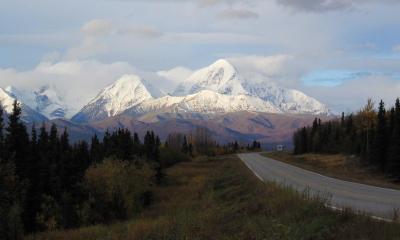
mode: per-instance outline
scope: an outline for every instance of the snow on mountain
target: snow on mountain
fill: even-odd
[[[202,90],[209,90],[217,92],[222,94],[237,95],[242,94],[246,94],[245,90],[240,83],[236,69],[226,60],[222,59],[217,61],[213,64],[208,67],[199,70],[195,72],[183,83],[179,85],[173,95],[182,95],[193,94]]]
[[[275,113],[314,114],[328,114],[329,110],[325,105],[299,91],[280,87],[267,76],[257,73],[240,73],[229,61],[222,59],[207,67],[193,73],[177,87],[173,95],[163,96],[163,92],[155,86],[135,75],[126,75],[111,85],[105,88],[77,114],[73,117],[72,121],[81,122],[100,120],[123,113],[130,114],[142,114],[154,111],[206,113],[226,113],[244,111]],[[166,72],[158,72],[157,74],[165,78],[176,78],[177,73],[186,71],[176,69]],[[145,77],[151,80],[151,75]],[[182,81],[182,79],[173,81]]]
[[[9,95],[6,91],[1,88],[0,89],[0,103],[3,109],[6,113],[11,113],[13,108],[13,104],[16,99]]]
[[[221,94],[225,94],[233,96],[242,95],[247,95],[260,98],[265,101],[273,105],[282,112],[286,113],[326,114],[330,112],[327,107],[315,99],[310,97],[299,91],[280,87],[268,77],[264,77],[260,74],[253,73],[251,74],[239,73],[235,67],[227,60],[223,59],[217,61],[208,67],[199,70],[195,72],[186,80],[178,86],[174,92],[175,96],[183,96],[189,94],[193,94],[203,90],[210,90]]]
[[[283,88],[276,86],[276,84],[269,82],[263,82],[259,83],[254,83],[250,84],[246,83],[243,84],[244,88],[248,91],[248,95],[257,96],[265,101],[271,102],[271,103],[279,108],[282,112],[289,113],[319,114],[328,114],[329,110],[326,106],[315,99],[306,95],[298,90],[288,89]]]
[[[22,89],[18,89],[12,86],[7,87],[5,90],[12,96],[27,105],[34,110],[42,114],[50,119],[61,118],[65,118],[70,117],[72,110],[67,105],[63,99],[59,91],[55,88],[48,85],[45,85],[34,91]]]
[[[121,78],[111,85],[105,88],[77,114],[72,119],[73,121],[80,122],[99,120],[117,115],[123,112],[127,109],[131,108],[145,101],[153,98],[149,91],[140,78],[135,75],[126,75]]]
[[[46,120],[46,117],[30,108],[29,106],[18,100],[14,97],[10,95],[7,91],[1,88],[0,89],[0,104],[6,113],[8,114],[12,113],[14,100],[17,100],[21,106],[22,110],[22,112],[21,117],[23,121],[28,122],[41,122]]]
[[[259,98],[246,95],[236,95],[234,96],[221,94],[210,90],[202,90],[200,92],[186,96],[167,96],[160,98],[146,101],[128,110],[127,113],[145,113],[149,112],[167,110],[175,112],[192,112],[208,114],[213,113],[224,113],[244,111],[266,112],[273,113],[280,113],[280,110],[268,102],[264,101]]]

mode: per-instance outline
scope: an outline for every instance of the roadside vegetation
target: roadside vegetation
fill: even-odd
[[[15,101],[13,113],[8,117],[7,125],[0,117],[0,208],[1,218],[0,232],[2,239],[161,239],[394,239],[400,235],[400,229],[397,224],[376,221],[366,216],[356,215],[350,211],[336,212],[324,207],[329,200],[312,196],[307,192],[299,193],[287,188],[259,181],[234,154],[239,152],[260,151],[260,143],[255,141],[247,146],[241,146],[236,142],[221,146],[212,140],[207,129],[199,128],[192,135],[172,134],[163,143],[152,131],[148,131],[142,141],[137,134],[121,129],[106,133],[102,141],[94,135],[90,144],[83,142],[69,144],[67,129],[60,135],[53,124],[49,132],[44,124],[37,136],[34,127],[30,135],[20,120],[21,109]]]
[[[38,130],[34,124],[30,132],[21,120],[21,106],[14,101],[13,112],[5,118],[1,107],[0,110],[0,239],[21,239],[25,236],[47,231],[54,231],[64,229],[73,229],[100,224],[110,224],[135,218],[151,205],[156,203],[154,196],[156,187],[166,184],[166,170],[177,163],[189,161],[193,156],[235,153],[243,149],[236,143],[219,146],[212,140],[207,129],[200,128],[188,136],[178,133],[169,135],[163,143],[153,131],[148,131],[142,139],[136,134],[124,129],[107,130],[101,140],[95,134],[89,143],[84,141],[70,143],[67,128],[60,134],[56,125],[46,126],[44,122]],[[254,142],[252,148],[249,144],[246,150],[259,150],[260,143]]]
[[[43,124],[38,133],[34,125],[29,132],[26,126],[21,120],[21,107],[15,101],[13,111],[5,121],[3,112],[0,107],[0,233],[1,239],[22,239],[24,235],[44,231],[52,231],[60,229],[70,229],[97,224],[108,224],[118,221],[127,220],[138,214],[153,202],[153,188],[164,183],[164,170],[168,167],[182,161],[187,161],[194,152],[193,146],[184,136],[181,140],[179,149],[174,149],[167,146],[168,142],[162,144],[158,136],[149,130],[141,141],[136,133],[131,134],[127,129],[117,129],[113,132],[107,131],[101,141],[95,134],[90,143],[83,141],[75,143],[70,143],[68,133],[66,129],[60,134],[55,124],[50,127]]]
[[[271,183],[263,183],[254,176],[236,156],[228,155],[213,157],[198,157],[189,162],[180,163],[166,170],[165,184],[154,188],[154,204],[130,220],[109,225],[99,225],[72,230],[55,231],[37,234],[26,239],[74,239],[78,240],[103,239],[235,239],[346,239],[397,239],[400,234],[400,229],[398,224],[375,221],[368,217],[354,214],[349,211],[335,212],[325,207],[326,200],[319,198],[312,197],[306,193],[298,193],[288,188],[283,188]]]
[[[380,101],[378,110],[375,109],[374,104],[371,99],[358,113],[348,115],[342,114],[342,118],[322,123],[320,119],[315,119],[313,126],[300,128],[294,135],[294,153],[298,155],[308,153],[338,154],[355,155],[359,157],[361,165],[367,168],[372,168],[386,175],[386,177],[392,181],[400,181],[400,99],[396,99],[395,106],[386,110],[384,102]]]
[[[262,155],[311,171],[316,172],[331,177],[348,181],[356,182],[375,186],[396,189],[400,189],[400,184],[392,181],[385,176],[385,174],[373,167],[362,164],[362,160],[357,155],[333,154],[324,154],[310,153],[295,155],[290,152],[270,152],[264,153]]]

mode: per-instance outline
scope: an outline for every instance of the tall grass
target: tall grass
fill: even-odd
[[[281,187],[272,183],[264,183],[260,181],[234,156],[225,156],[216,158],[199,158],[191,162],[180,164],[169,169],[167,173],[167,185],[157,189],[155,199],[156,204],[139,216],[128,222],[118,223],[108,226],[103,225],[67,231],[51,232],[33,236],[27,239],[149,239],[297,239],[399,239],[400,233],[400,227],[396,224],[376,221],[364,216],[354,215],[351,211],[335,212],[325,207],[326,202],[324,198],[314,197],[306,193],[297,193],[289,188]]]

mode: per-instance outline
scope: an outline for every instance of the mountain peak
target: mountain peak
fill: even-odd
[[[224,59],[220,59],[215,62],[211,65],[197,71],[190,76],[187,82],[188,86],[185,87],[186,94],[193,94],[203,90],[209,90],[217,92],[223,94],[230,94],[234,95],[246,93],[240,83],[240,79],[238,78],[238,74],[234,66],[228,61]]]
[[[96,98],[92,100],[92,104],[99,101],[108,103],[109,105],[110,116],[114,115],[113,112],[118,112],[118,108],[119,109],[128,105],[134,105],[138,103],[148,99],[152,99],[152,96],[145,86],[142,81],[138,76],[134,75],[124,75],[113,84],[103,89],[103,90]]]
[[[13,107],[14,101],[16,101],[17,100],[20,105],[22,109],[22,112],[21,119],[26,122],[41,122],[47,120],[45,116],[44,116],[38,112],[32,109],[28,106],[13,96],[7,91],[8,90],[12,90],[12,87],[8,87],[6,91],[5,89],[0,88],[0,104],[3,109],[4,109],[5,113],[9,114],[13,111]]]
[[[145,101],[153,98],[152,96],[142,81],[142,79],[135,75],[125,75],[112,84],[103,89],[97,96],[76,115],[72,119],[73,121],[82,122],[93,120],[98,120],[117,115],[128,109],[137,105]]]
[[[7,90],[0,88],[0,104],[6,113],[11,113],[12,109],[12,106],[15,100],[15,98],[10,95]]]
[[[13,86],[8,86],[5,90],[10,96],[16,99],[24,104],[28,106],[33,110],[45,116],[50,119],[59,118],[63,118],[67,117],[68,108],[64,102],[57,89],[50,85],[44,85],[36,90],[20,89]]]
[[[131,88],[135,88],[140,85],[142,84],[142,80],[136,75],[131,74],[127,75],[124,75],[115,82],[110,86],[110,89],[116,89]]]
[[[225,68],[229,68],[233,70],[234,71],[235,71],[235,67],[226,59],[218,59],[218,60],[214,62],[214,63],[209,66],[209,68],[214,67]]]

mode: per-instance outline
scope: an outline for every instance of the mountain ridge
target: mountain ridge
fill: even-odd
[[[234,113],[238,112],[282,114],[290,114],[329,115],[330,111],[325,105],[297,90],[279,87],[271,78],[257,73],[251,74],[239,72],[237,67],[225,59],[220,59],[209,66],[193,71],[178,68],[170,72],[157,73],[172,78],[179,75],[180,80],[172,81],[178,83],[175,93],[170,95],[146,79],[152,77],[147,75],[140,76],[133,74],[124,75],[111,84],[100,90],[98,94],[76,113],[72,115],[69,106],[59,94],[58,90],[50,86],[44,86],[34,91],[25,91],[11,87],[3,90],[3,94],[8,100],[4,105],[10,109],[10,103],[16,99],[22,103],[26,112],[31,116],[29,121],[42,121],[48,119],[61,119],[70,120],[75,123],[82,124],[100,121],[120,115],[130,116],[139,119],[143,116],[158,114],[159,119],[182,115],[203,116]],[[186,76],[184,81],[182,76]]]
[[[137,80],[147,97],[142,99],[141,94],[132,93],[128,98],[128,100],[137,104],[124,104],[124,101],[118,102],[118,98],[109,100],[116,101],[115,108],[107,110],[109,114],[104,114],[104,110],[107,106],[108,102],[98,101],[97,96],[76,115],[71,120],[81,122],[89,122],[95,120],[99,120],[119,114],[131,114],[135,116],[147,113],[152,111],[163,112],[178,112],[217,113],[225,113],[241,111],[249,111],[273,113],[282,113],[305,114],[319,115],[330,114],[329,110],[325,105],[297,90],[281,88],[269,79],[261,79],[253,80],[241,75],[237,70],[228,60],[220,59],[209,66],[194,72],[182,83],[177,86],[174,94],[162,96],[153,94],[148,91],[149,86],[144,79],[134,75],[129,75]],[[100,94],[113,96],[116,93],[107,93],[115,84],[128,79],[124,76],[116,82],[102,90]],[[154,89],[157,87],[149,85]]]

